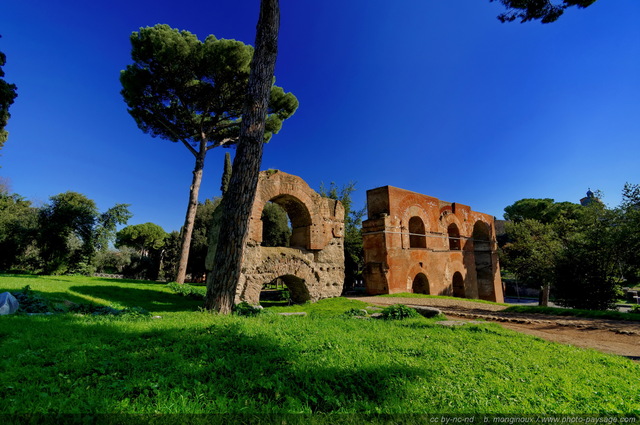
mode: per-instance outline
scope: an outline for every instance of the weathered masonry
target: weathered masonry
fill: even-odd
[[[503,293],[497,256],[494,221],[492,216],[472,211],[470,207],[461,204],[444,202],[432,197],[389,186],[385,186],[367,191],[368,218],[362,226],[365,262],[364,278],[367,292],[371,294],[382,294],[408,292],[482,299],[503,302]]]
[[[340,296],[342,292],[344,280],[344,250],[343,246],[344,220],[344,208],[340,202],[321,196],[310,188],[302,178],[276,170],[268,170],[260,173],[256,196],[252,210],[249,227],[249,236],[244,250],[242,272],[236,295],[236,303],[243,301],[256,305],[260,303],[260,293],[264,285],[279,278],[287,286],[294,302],[299,303]],[[292,232],[288,247],[270,247],[262,246],[263,235],[262,214],[264,207],[269,202],[277,203],[286,211],[290,221]],[[209,270],[214,260],[211,249],[207,261]]]

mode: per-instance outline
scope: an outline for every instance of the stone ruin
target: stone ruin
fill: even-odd
[[[256,305],[260,303],[260,294],[264,285],[278,279],[285,284],[289,291],[293,302],[300,303],[338,296],[342,294],[344,279],[344,250],[343,246],[344,220],[344,209],[341,202],[320,196],[300,178],[277,170],[268,170],[260,173],[256,196],[252,210],[249,227],[249,235],[244,252],[241,276],[236,295],[236,303],[243,301]],[[292,231],[289,247],[270,247],[262,246],[263,233],[262,216],[263,207],[269,202],[276,203],[286,211],[290,221]],[[207,270],[212,270],[213,256],[211,251],[207,257]]]
[[[367,203],[368,217],[362,228],[365,260],[364,277],[367,294],[388,294],[408,292],[481,299],[499,302],[504,300],[498,260],[494,217],[474,211],[466,205],[444,202],[432,197],[389,186],[367,191]]]
[[[493,216],[473,211],[466,205],[444,202],[432,197],[389,186],[367,191],[368,218],[362,228],[365,266],[363,275],[367,293],[374,295],[408,292],[481,299],[502,302],[504,298],[498,262],[495,226]],[[320,196],[299,177],[276,170],[260,172],[256,196],[250,219],[248,240],[245,246],[241,275],[236,295],[236,303],[243,301],[256,305],[260,303],[260,296],[263,286],[278,279],[286,285],[294,302],[299,303],[342,295],[345,274],[344,249],[344,208],[340,202]],[[292,230],[289,247],[267,247],[262,245],[263,236],[262,213],[267,202],[277,203],[287,212]],[[214,250],[210,250],[207,260],[207,270],[212,270]]]

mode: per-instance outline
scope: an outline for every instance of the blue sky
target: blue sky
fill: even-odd
[[[577,202],[589,188],[604,191],[606,204],[617,206],[624,182],[640,183],[640,0],[601,0],[585,10],[569,10],[556,24],[501,24],[496,18],[502,7],[487,0],[431,1],[325,0],[321,2],[281,0],[282,17],[276,83],[297,96],[301,107],[265,148],[263,169],[276,168],[301,177],[317,190],[320,183],[356,181],[355,207],[364,207],[366,190],[391,185],[466,205],[501,218],[505,206],[527,196]],[[102,211],[118,203],[129,203],[134,216],[128,224],[155,222],[168,231],[179,229],[184,219],[194,159],[184,146],[148,136],[137,128],[120,95],[119,72],[131,62],[129,35],[141,27],[162,23],[197,34],[202,40],[209,34],[254,43],[259,0],[217,1],[148,1],[4,0],[0,6],[0,50],[7,54],[6,80],[18,85],[19,95],[11,109],[9,139],[0,153],[0,177],[9,178],[12,190],[38,203],[67,190],[78,191],[95,200]],[[225,149],[215,149],[208,154],[200,200],[218,195]]]

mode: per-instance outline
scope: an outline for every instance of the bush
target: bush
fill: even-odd
[[[174,292],[181,295],[197,300],[204,300],[206,293],[206,287],[197,287],[187,284],[179,284],[175,282],[171,282],[167,284],[170,289]]]
[[[265,312],[261,306],[253,306],[248,303],[244,301],[234,306],[234,314],[241,316],[246,316],[251,317],[256,316]]]
[[[343,313],[343,316],[351,318],[354,317],[368,317],[368,313],[367,311],[363,309],[351,308]]]
[[[382,318],[386,320],[401,320],[405,319],[410,318],[420,317],[420,314],[414,309],[405,305],[401,304],[396,304],[391,306],[387,307],[382,310]]]
[[[50,303],[43,297],[32,291],[30,286],[26,285],[21,291],[12,293],[18,302],[19,306],[18,312],[31,313],[45,313],[50,311],[51,309]]]

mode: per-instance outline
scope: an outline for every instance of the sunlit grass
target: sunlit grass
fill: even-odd
[[[222,316],[196,311],[199,303],[171,293],[163,285],[147,282],[106,282],[97,278],[28,278],[34,290],[66,300],[67,296],[88,297],[119,305],[137,303],[161,315],[161,319],[58,314],[47,316],[12,315],[0,317],[0,413],[341,413],[387,414],[408,413],[495,413],[508,414],[591,413],[596,414],[629,413],[640,414],[640,365],[623,358],[548,342],[488,324],[448,328],[426,318],[391,321],[346,318],[342,315],[347,309],[367,307],[365,303],[339,298],[311,304],[269,309],[274,312],[305,311],[308,316],[285,316],[266,314],[255,317]],[[23,288],[25,279],[1,276],[1,288]],[[111,291],[73,288],[110,286]]]

